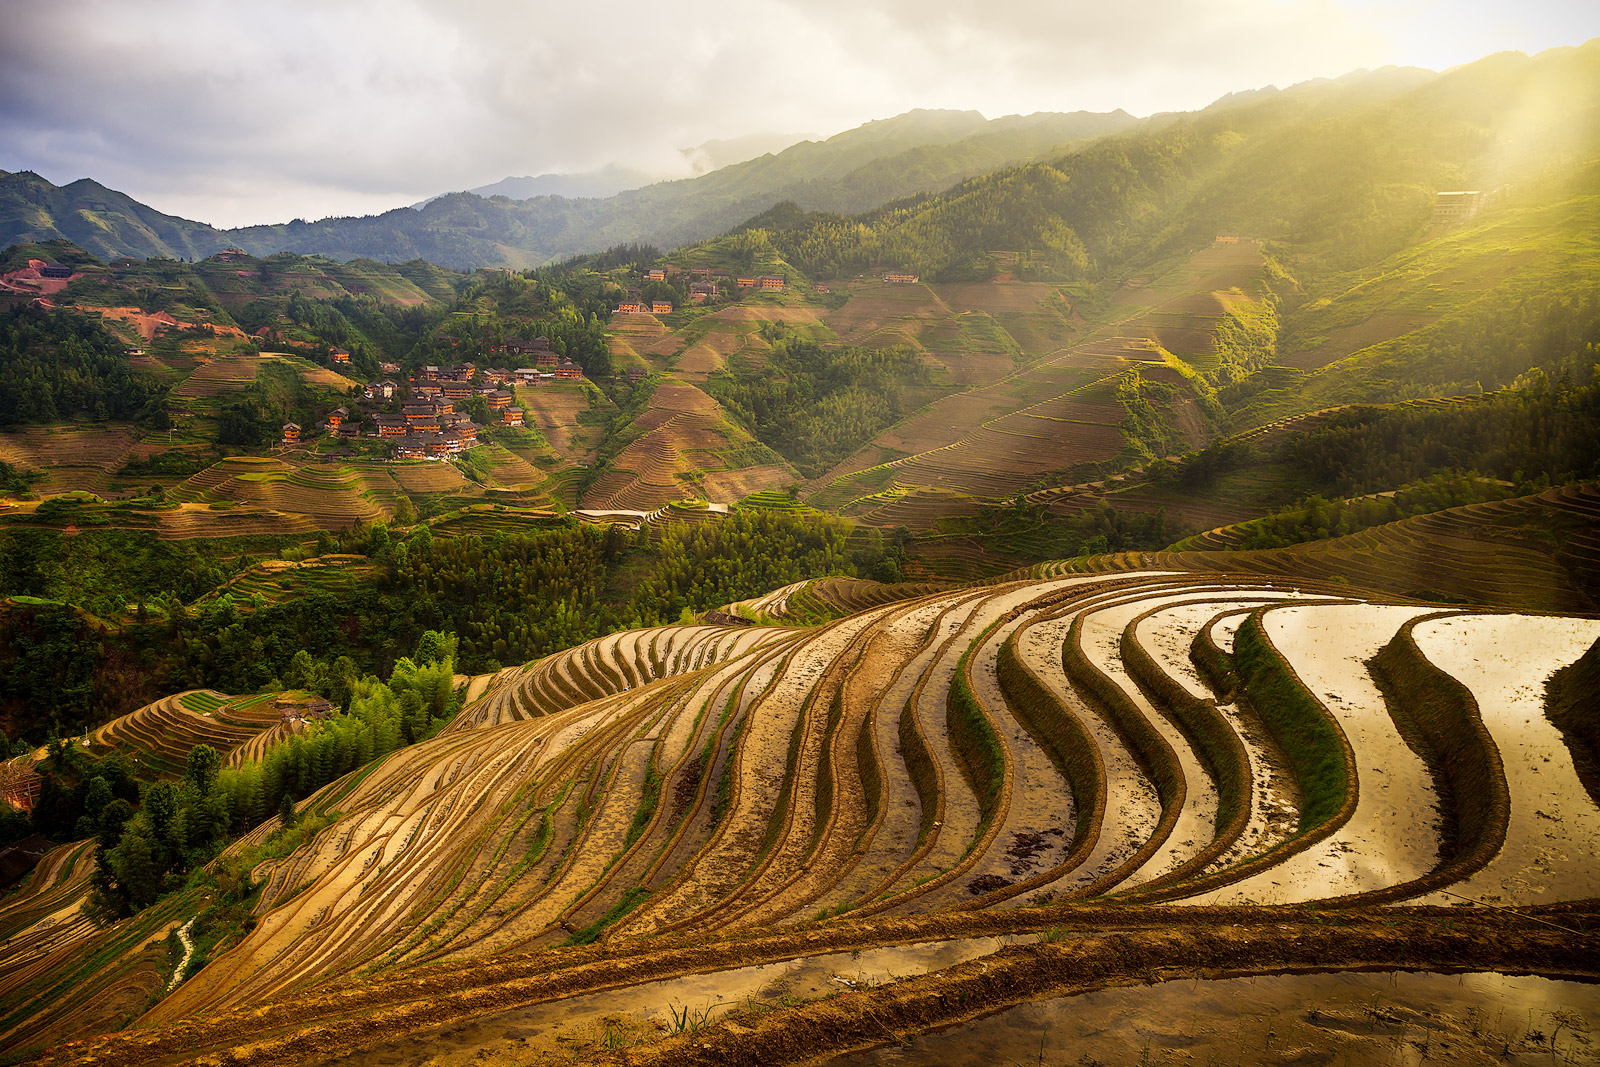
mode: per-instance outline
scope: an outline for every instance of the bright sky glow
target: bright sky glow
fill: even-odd
[[[1124,109],[1135,114],[1198,108],[1227,93],[1394,64],[1443,69],[1507,48],[1531,53],[1600,36],[1600,6],[1581,0],[1401,0],[1149,0],[1123,4],[1054,0],[772,0],[710,8],[619,0],[599,6],[534,0],[66,0],[48,4],[1,0],[6,33],[0,37],[0,169],[32,169],[59,184],[88,176],[167,212],[224,226],[375,212],[512,175],[584,171],[615,163],[670,177],[694,172],[685,148],[750,134],[810,131],[825,135],[918,107],[976,109],[991,118],[1013,113]]]

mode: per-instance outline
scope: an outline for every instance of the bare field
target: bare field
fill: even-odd
[[[1347,587],[1271,578],[1134,570],[1006,581],[965,589],[919,588],[831,624],[806,628],[691,625],[615,634],[473,682],[474,699],[442,734],[399,751],[305,803],[339,813],[316,838],[254,871],[265,887],[251,927],[143,1017],[141,1027],[110,1035],[62,1010],[62,995],[27,992],[15,1010],[29,1034],[88,1039],[51,1055],[80,1064],[173,1063],[222,1052],[249,1065],[391,1056],[399,1044],[464,1063],[507,1051],[505,1015],[540,1002],[626,987],[654,1011],[685,977],[897,944],[908,954],[835,972],[842,995],[799,1005],[759,1003],[769,982],[752,985],[734,1030],[708,1020],[695,1036],[630,1046],[629,1063],[742,1062],[763,1033],[761,1063],[807,1061],[884,1037],[884,1013],[915,1001],[930,1013],[887,1034],[894,1039],[1062,988],[1065,967],[1098,985],[1110,974],[1205,977],[1203,959],[1222,967],[1361,967],[1392,959],[1454,967],[1526,948],[1542,967],[1590,974],[1600,935],[1582,933],[1594,904],[1562,895],[1584,858],[1546,857],[1563,875],[1541,913],[1404,907],[1407,901],[1463,882],[1430,818],[1447,797],[1398,729],[1362,660],[1430,606],[1349,601]],[[1491,613],[1450,612],[1425,641],[1484,700],[1533,701],[1498,717],[1493,740],[1525,786],[1498,800],[1459,796],[1448,802],[1546,808],[1534,770],[1564,744],[1547,729],[1524,746],[1516,721],[1536,712],[1541,677],[1598,633],[1594,620],[1548,617],[1539,625],[1566,635],[1560,654],[1532,664],[1491,653],[1517,625]],[[1237,622],[1257,605],[1284,680],[1241,669],[1232,683],[1246,699],[1220,707],[1204,695],[1214,678],[1190,660],[1196,642],[1215,637],[1216,656],[1245,656]],[[1300,685],[1327,734],[1314,742],[1256,711],[1282,685]],[[1036,943],[953,953],[959,962],[926,974],[916,941],[1043,933]],[[804,581],[728,609],[768,621],[813,596]],[[82,927],[69,951],[104,959],[119,932]],[[816,1011],[869,1037],[795,1036]],[[1329,782],[1298,750],[1353,752]],[[1590,815],[1592,798],[1563,779],[1559,811]],[[1521,907],[1542,889],[1496,879],[1502,902]],[[1312,815],[1311,796],[1332,787],[1349,812]],[[1286,900],[1290,907],[1216,906],[1217,898]],[[570,1048],[579,1059],[615,1053],[599,1045]]]

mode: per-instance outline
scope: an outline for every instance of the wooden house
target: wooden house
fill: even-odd
[[[526,367],[522,368],[517,368],[514,373],[515,379],[518,384],[535,384],[541,376],[540,372],[537,368],[531,367]],[[491,395],[495,392],[499,390],[491,390]]]
[[[336,348],[331,350],[330,355],[333,363],[338,364],[349,364],[351,361],[351,355],[348,349]]]
[[[916,274],[902,271],[892,271],[887,273],[883,276],[885,281],[895,284],[914,284],[919,282],[919,276]]]
[[[759,286],[762,291],[780,291],[786,288],[786,280],[779,276],[766,275],[759,278]]]
[[[358,423],[350,422],[346,422],[337,427],[337,435],[342,439],[359,439],[362,435],[361,427]]]
[[[423,459],[426,455],[426,450],[421,438],[409,436],[396,440],[394,447],[394,457],[401,460],[416,459]]]
[[[538,338],[531,340],[520,337],[507,338],[500,344],[491,348],[492,352],[521,357],[540,350],[541,346],[539,342],[543,340],[543,347],[548,347],[549,343],[547,338]]]
[[[426,400],[439,399],[442,395],[442,386],[432,382],[424,382],[416,385],[413,390],[414,394],[419,398]]]
[[[554,351],[546,349],[536,354],[535,361],[535,367],[541,369],[553,368],[557,364],[559,357]]]
[[[422,369],[423,378],[429,381],[436,381],[441,377],[442,371],[440,367],[436,365],[425,365]]]
[[[377,433],[380,438],[390,438],[403,437],[408,433],[409,423],[402,415],[377,415],[374,420],[377,427]]]
[[[563,357],[558,362],[553,372],[553,376],[559,380],[580,380],[583,376],[582,368],[574,362]]]
[[[282,439],[284,444],[293,444],[298,443],[300,436],[301,429],[299,425],[290,421],[282,426]]]
[[[1455,191],[1441,191],[1436,193],[1431,222],[1437,225],[1451,225],[1470,219],[1481,210],[1487,199],[1480,190],[1457,190]]]
[[[390,380],[383,380],[370,383],[364,388],[364,396],[371,400],[391,400],[398,391],[398,384]]]
[[[753,288],[758,284],[759,280],[756,276],[747,276],[741,275],[736,277],[735,282],[737,288],[742,289]]]
[[[664,267],[647,268],[642,273],[643,278],[648,281],[665,281],[667,277],[667,272]]]
[[[502,412],[502,417],[505,424],[511,426],[520,427],[524,425],[524,411],[520,408],[515,408],[507,407]]]
[[[715,299],[717,292],[715,284],[708,282],[691,282],[688,291],[691,303],[702,303]]]
[[[343,407],[335,409],[327,414],[326,418],[326,422],[330,427],[337,428],[349,417],[349,411]]]
[[[619,302],[615,309],[614,314],[624,314],[639,313],[644,310],[644,305],[638,300],[630,299]]]
[[[512,393],[502,390],[497,390],[486,398],[487,405],[493,411],[503,411],[509,408],[514,397]]]
[[[473,389],[470,383],[461,381],[451,381],[442,385],[442,396],[448,400],[461,400],[472,396]]]
[[[654,314],[670,314],[673,310],[673,306],[670,302],[660,301],[653,301],[651,305],[651,312]]]

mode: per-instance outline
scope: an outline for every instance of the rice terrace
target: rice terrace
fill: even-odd
[[[168,215],[97,182],[0,171],[0,1064],[69,1065],[1139,1065],[1600,1063],[1600,154],[1600,39],[1565,43],[1422,67],[1390,64],[1171,106],[1006,116],[918,108],[822,139],[714,139],[644,54],[627,80],[662,130],[591,117],[620,153],[603,171],[509,179],[368,215],[220,227]],[[420,4],[427,41],[541,40],[508,6],[493,30]],[[452,137],[406,167],[458,188],[478,125],[454,114]],[[248,155],[295,197],[322,188],[267,139]],[[580,110],[607,65],[574,43],[593,70],[543,61]],[[670,136],[690,174],[626,169],[650,136]],[[774,85],[754,67],[719,83],[730,108]],[[1064,24],[1041,12],[1035,32],[1070,66]],[[700,51],[668,19],[655,31],[685,63]],[[952,10],[950,37],[1008,43]],[[882,72],[912,45],[886,20]],[[727,22],[801,32],[764,8]],[[369,90],[330,70],[328,88],[358,102]],[[316,48],[335,23],[296,13]],[[379,121],[348,147],[378,157]],[[1202,45],[1210,22],[1172,15]]]

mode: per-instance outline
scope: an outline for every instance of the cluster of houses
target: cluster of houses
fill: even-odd
[[[700,304],[715,301],[719,293],[719,280],[732,279],[735,289],[771,292],[786,290],[787,280],[779,275],[736,274],[728,270],[706,267],[680,268],[674,264],[661,267],[647,268],[641,272],[642,280],[665,282],[685,272],[689,277],[688,298],[691,304]],[[665,314],[674,310],[670,302],[643,299],[642,290],[638,288],[629,288],[625,299],[619,301],[614,313],[642,313]]]
[[[475,446],[480,427],[455,406],[473,396],[482,397],[496,421],[518,428],[526,423],[523,408],[513,406],[515,395],[506,386],[538,387],[545,381],[575,381],[584,378],[581,366],[554,352],[548,339],[511,337],[489,347],[492,353],[529,359],[532,365],[513,369],[502,367],[480,368],[469,362],[447,367],[428,365],[408,381],[409,395],[399,412],[367,412],[373,428],[368,435],[390,442],[395,459],[442,459]],[[326,414],[322,429],[341,438],[356,439],[364,435],[357,414],[342,406]],[[407,393],[395,379],[384,379],[368,383],[363,390],[365,399],[379,405],[391,402]],[[292,446],[300,441],[301,427],[293,422],[283,425],[283,444]],[[398,365],[385,363],[383,370],[398,372]]]

